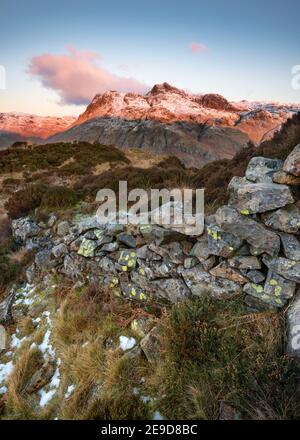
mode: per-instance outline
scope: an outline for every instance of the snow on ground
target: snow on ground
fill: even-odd
[[[64,396],[66,399],[70,397],[73,392],[75,388],[75,385],[73,384],[71,385],[69,385],[66,391]]]
[[[49,384],[45,387],[38,391],[38,395],[40,396],[40,407],[45,407],[52,399],[56,393],[59,387],[60,383],[60,371],[61,359],[57,359],[57,367],[55,372]]]
[[[136,340],[132,337],[129,338],[125,336],[120,336],[119,339],[120,344],[119,345],[122,350],[125,351],[132,349],[136,344]]]

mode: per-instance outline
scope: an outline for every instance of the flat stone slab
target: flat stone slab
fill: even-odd
[[[230,232],[238,237],[247,241],[252,246],[260,250],[260,253],[264,252],[272,256],[278,255],[280,247],[280,240],[279,236],[248,216],[239,214],[236,210],[227,206],[225,206],[218,209],[216,213],[216,220],[219,226],[224,230]]]
[[[245,214],[262,213],[286,206],[286,205],[294,202],[293,196],[289,187],[285,185],[281,185],[268,182],[256,183],[252,183],[243,178],[237,177],[233,177],[228,187],[229,195],[229,204],[238,210],[240,213]]]

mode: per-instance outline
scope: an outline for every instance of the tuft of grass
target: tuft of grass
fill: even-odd
[[[300,401],[296,386],[299,375],[299,366],[285,355],[282,337],[284,331],[280,316],[271,313],[247,314],[239,300],[219,301],[208,298],[190,300],[183,304],[174,306],[170,314],[161,322],[162,359],[156,367],[150,381],[153,390],[159,387],[158,408],[169,419],[218,419],[220,401],[228,402],[244,419],[295,419],[299,417]]]
[[[33,375],[41,365],[43,359],[40,351],[36,348],[32,348],[25,351],[18,357],[13,371],[8,380],[8,391],[7,396],[6,411],[10,418],[17,419],[32,419],[36,417],[34,409],[35,405],[35,400],[34,396],[31,396],[26,393],[26,386]]]

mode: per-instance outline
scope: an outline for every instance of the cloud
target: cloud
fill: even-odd
[[[117,76],[101,66],[99,53],[89,51],[78,51],[73,46],[69,46],[66,55],[58,55],[46,54],[33,57],[30,62],[28,73],[40,80],[44,87],[54,90],[58,93],[61,99],[61,104],[78,104],[76,105],[88,104],[97,93],[102,93],[109,90],[115,90],[121,92],[129,92],[146,93],[150,88],[146,85],[133,78]]]
[[[189,46],[192,52],[195,53],[199,53],[207,50],[207,47],[203,44],[202,43],[192,42]]]

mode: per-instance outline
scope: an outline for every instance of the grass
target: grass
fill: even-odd
[[[218,419],[220,401],[225,401],[234,408],[241,417],[248,419],[297,419],[300,415],[300,401],[296,386],[299,375],[299,366],[285,356],[282,337],[284,330],[281,318],[274,314],[247,314],[239,300],[221,301],[205,298],[195,299],[174,307],[171,312],[161,323],[162,360],[156,367],[151,380],[153,390],[159,388],[159,410],[170,419]]]

